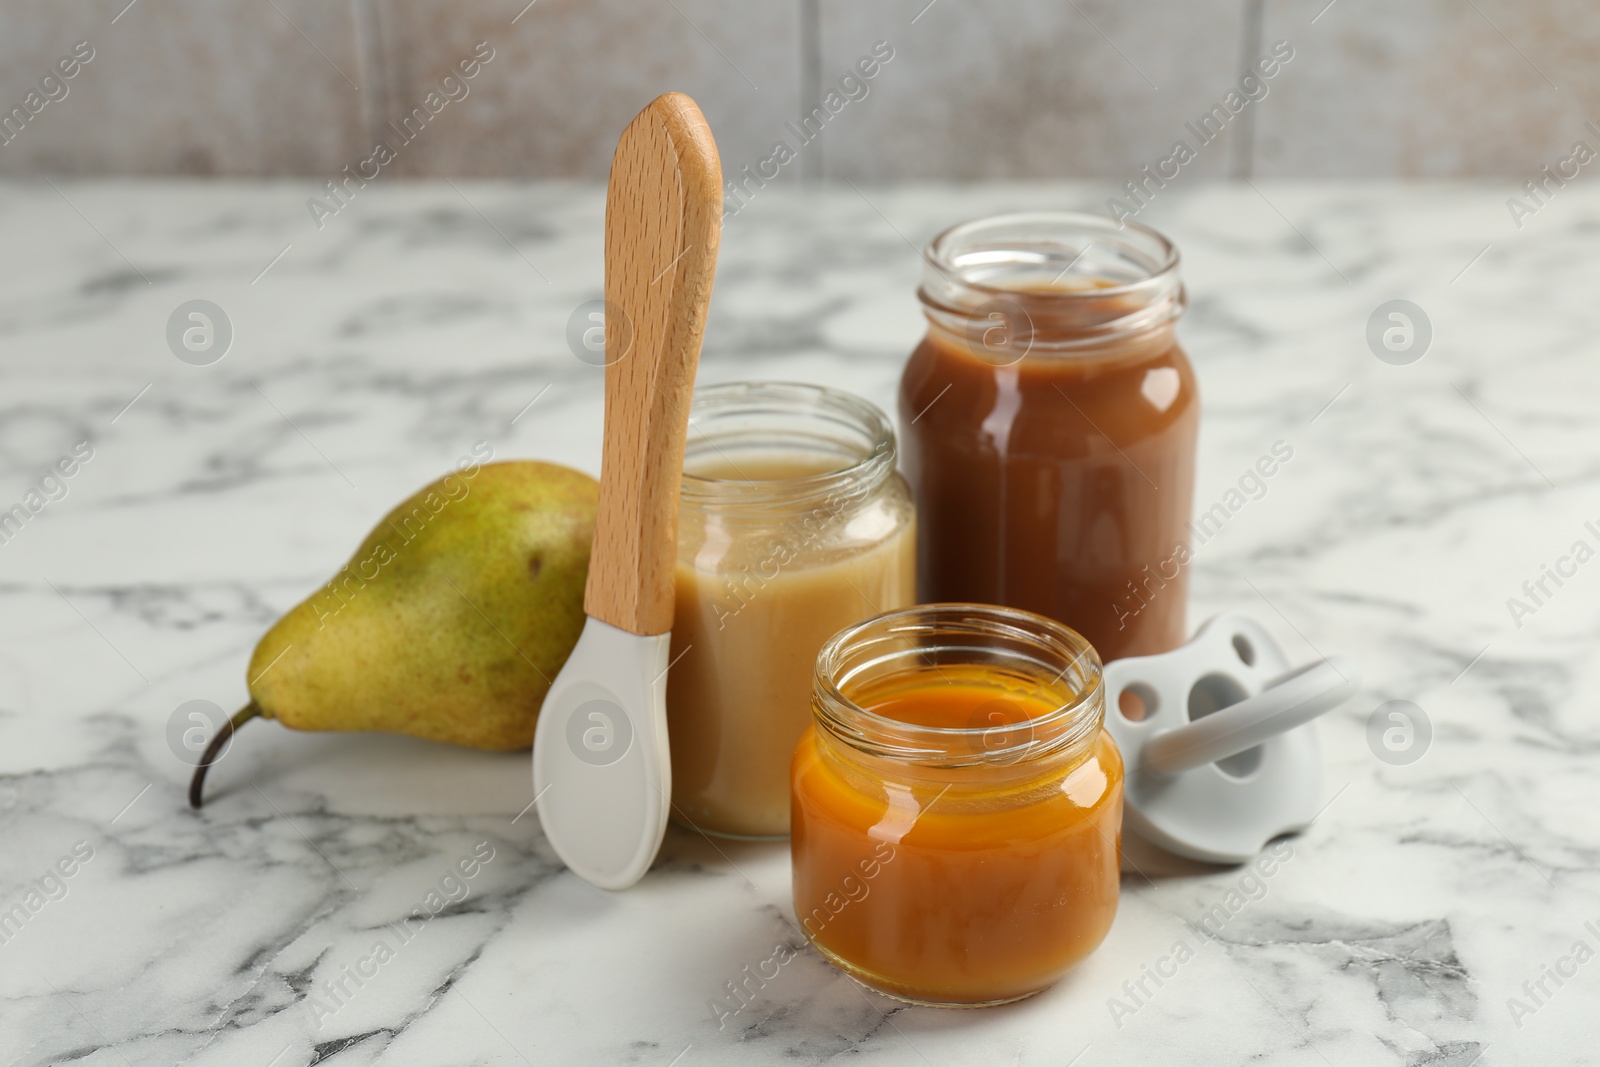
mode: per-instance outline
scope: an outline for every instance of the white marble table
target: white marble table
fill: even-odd
[[[1574,184],[1517,231],[1498,187],[1292,186],[1173,188],[1144,214],[1183,247],[1193,304],[1182,329],[1206,397],[1198,503],[1207,508],[1279,439],[1294,457],[1198,556],[1192,623],[1223,607],[1254,612],[1298,659],[1339,652],[1360,663],[1364,691],[1321,723],[1330,806],[1267,879],[1163,865],[1129,877],[1109,941],[1072,976],[1031,1002],[977,1013],[914,1009],[866,994],[805,949],[719,1029],[710,1003],[795,934],[785,846],[715,845],[676,830],[643,884],[618,896],[589,889],[556,863],[533,816],[526,754],[490,755],[388,737],[300,734],[258,723],[215,770],[209,807],[194,815],[166,727],[183,702],[243,703],[245,658],[261,630],[337,568],[382,511],[483,439],[502,457],[536,456],[597,470],[602,377],[565,347],[568,314],[600,289],[601,190],[587,185],[373,185],[318,231],[304,205],[311,186],[125,183],[1,186],[0,511],[20,501],[81,441],[94,451],[0,550],[0,916],[0,993],[0,1063],[345,1065],[881,1063],[888,1064],[1593,1064],[1591,1017],[1600,975],[1600,727],[1596,715],[1599,562],[1586,562],[1518,620],[1506,603],[1581,540],[1600,548],[1598,196]],[[782,378],[839,384],[886,405],[918,326],[916,245],[947,222],[1004,208],[1102,206],[1109,187],[849,188],[808,194],[769,189],[728,223],[701,379]],[[1379,362],[1363,338],[1368,315],[1393,297],[1416,301],[1435,326],[1431,352],[1410,366]],[[164,340],[171,311],[197,297],[221,305],[235,329],[227,356],[209,367],[180,363]],[[1378,760],[1367,740],[1368,715],[1393,699],[1414,700],[1431,721],[1431,744],[1406,766]],[[473,853],[490,856],[450,903],[402,942],[392,928]],[[1182,939],[1197,952],[1142,991]]]

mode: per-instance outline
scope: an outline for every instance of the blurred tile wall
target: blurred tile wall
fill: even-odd
[[[697,98],[714,126],[728,176],[746,181],[1135,177],[1145,165],[1211,176],[1329,177],[1528,176],[1571,155],[1575,140],[1600,145],[1600,65],[1600,7],[1587,0],[776,0],[192,0],[4,0],[0,23],[0,174],[313,176],[328,178],[371,157],[379,140],[395,149],[388,172],[413,176],[604,177],[616,133],[656,92],[678,87]],[[1193,157],[1172,162],[1180,139]]]

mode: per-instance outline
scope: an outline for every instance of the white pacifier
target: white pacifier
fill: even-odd
[[[1126,762],[1124,830],[1177,855],[1214,863],[1243,863],[1256,855],[1271,838],[1305,829],[1320,810],[1322,781],[1320,746],[1310,721],[1349,699],[1358,689],[1358,676],[1351,662],[1337,655],[1293,670],[1280,647],[1262,626],[1246,616],[1229,612],[1207,621],[1187,644],[1169,653],[1116,660],[1105,666],[1106,726]]]

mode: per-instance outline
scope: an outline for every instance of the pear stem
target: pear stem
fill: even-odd
[[[189,788],[189,801],[193,809],[200,810],[203,800],[203,786],[207,770],[220,756],[223,749],[240,726],[251,719],[261,715],[261,707],[253,700],[229,719],[210,742],[198,762]]]

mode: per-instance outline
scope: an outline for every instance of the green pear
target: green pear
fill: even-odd
[[[512,461],[462,466],[401,503],[378,523],[347,564],[322,588],[284,615],[255,646],[247,677],[251,701],[220,730],[197,765],[190,792],[191,805],[201,805],[204,775],[239,725],[259,715],[298,730],[391,732],[489,750],[528,748],[545,693],[578,639],[585,621],[583,601],[597,506],[598,482],[582,472],[543,462]]]

